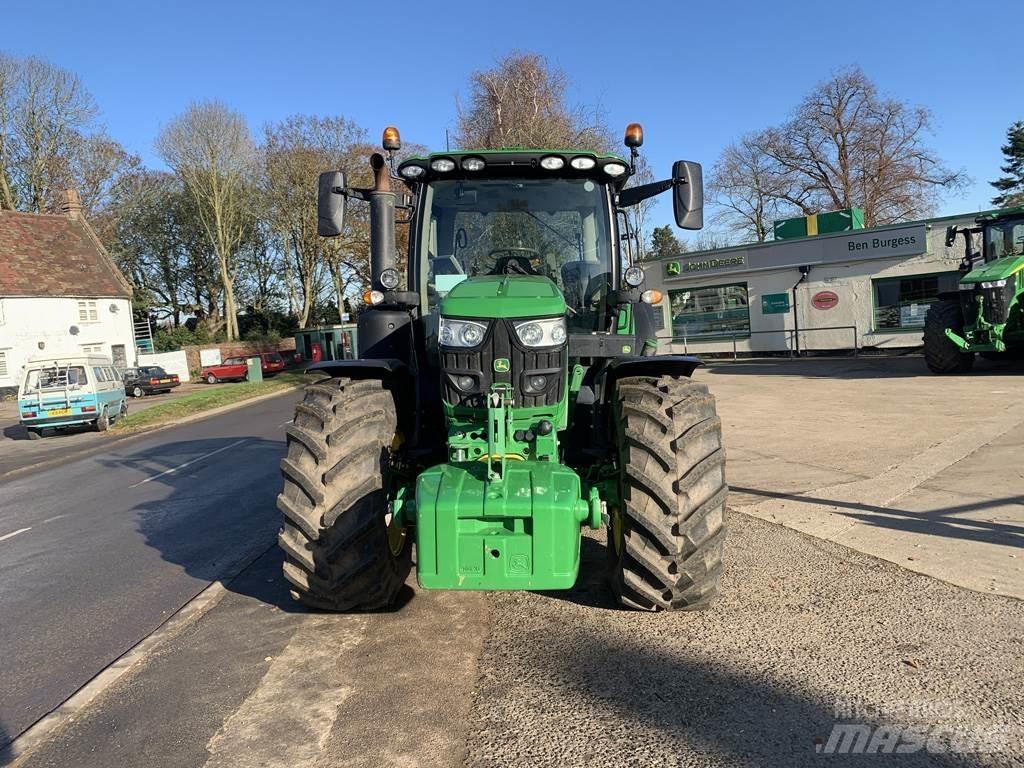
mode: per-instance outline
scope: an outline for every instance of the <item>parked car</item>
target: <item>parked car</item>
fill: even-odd
[[[246,357],[232,357],[217,365],[207,366],[202,369],[202,378],[209,384],[214,384],[223,381],[240,381],[246,379],[248,370]]]
[[[138,398],[150,394],[165,393],[180,385],[179,375],[167,373],[161,366],[141,366],[136,368],[129,368],[124,371],[122,377],[126,391],[132,396]]]
[[[31,359],[23,366],[19,380],[18,403],[20,423],[27,428],[29,439],[41,438],[44,429],[63,428],[86,424],[91,425],[98,431],[105,431],[111,423],[127,415],[128,408],[125,390],[122,380],[109,358],[99,355],[71,355]]]
[[[261,367],[264,377],[270,377],[284,370],[286,366],[286,362],[280,353],[276,352],[260,353],[261,363]]]

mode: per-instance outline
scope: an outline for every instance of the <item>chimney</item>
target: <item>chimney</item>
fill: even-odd
[[[73,219],[77,219],[81,216],[82,208],[81,200],[78,192],[74,189],[66,189],[60,207],[61,213]]]

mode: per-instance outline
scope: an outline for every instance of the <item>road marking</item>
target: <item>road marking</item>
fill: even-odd
[[[248,438],[243,438],[232,443],[192,459],[177,466],[164,471],[129,486],[129,488],[134,488],[153,481],[196,463],[205,459],[234,447],[244,442]]]
[[[326,747],[341,704],[354,692],[341,657],[360,643],[364,636],[368,621],[364,616],[344,616],[309,617],[295,633],[281,654],[272,660],[259,684],[207,743],[208,758],[203,768],[247,768],[257,764],[265,768],[305,768],[318,765]]]
[[[52,522],[60,519],[68,517],[69,513],[59,514],[60,515],[53,516],[42,521],[44,523]]]
[[[32,527],[26,527],[14,531],[10,533],[0,536],[0,541],[6,540],[25,532],[32,530]]]
[[[280,425],[281,428],[290,424],[295,420],[293,419],[291,419],[287,421]]]

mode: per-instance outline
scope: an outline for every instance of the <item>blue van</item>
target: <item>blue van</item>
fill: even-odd
[[[18,398],[20,422],[28,431],[29,439],[39,439],[46,428],[62,428],[90,424],[98,431],[105,431],[111,423],[127,415],[127,399],[121,376],[108,357],[90,354],[30,359],[23,367],[19,383]]]

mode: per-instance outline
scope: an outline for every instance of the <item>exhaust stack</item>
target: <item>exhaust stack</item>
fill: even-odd
[[[370,210],[370,260],[372,289],[380,291],[386,290],[380,281],[381,272],[396,265],[395,236],[395,200],[396,194],[392,189],[390,171],[383,155],[375,152],[370,159],[370,164],[374,174],[374,188],[369,194]]]

